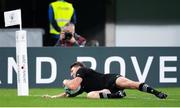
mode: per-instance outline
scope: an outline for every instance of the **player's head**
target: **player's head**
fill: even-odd
[[[79,67],[77,66],[82,67],[86,67],[84,63],[80,62],[75,62],[70,66],[70,70],[72,67]]]
[[[80,62],[76,62],[74,63],[70,66],[71,76],[74,77],[75,77],[76,73],[77,72],[79,68],[86,67],[85,64],[84,64]]]

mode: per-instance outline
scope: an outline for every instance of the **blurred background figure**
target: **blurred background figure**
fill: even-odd
[[[50,28],[49,33],[50,31],[49,41],[48,39],[49,43],[49,46],[54,46],[57,42],[60,36],[61,31],[62,27],[64,27],[67,23],[72,22],[72,23],[76,23],[76,18],[75,11],[72,4],[67,2],[63,0],[57,0],[57,1],[50,3],[49,8],[49,21],[50,25],[49,23]]]
[[[76,33],[75,32],[75,25],[72,23],[67,23],[62,29],[62,31],[60,35],[60,37],[57,43],[56,42],[56,46],[68,47],[72,47],[76,46],[80,47],[84,47],[86,43],[86,39],[85,38],[81,36]]]
[[[99,46],[99,42],[96,40],[91,40],[87,42],[86,46],[94,47],[98,47]]]

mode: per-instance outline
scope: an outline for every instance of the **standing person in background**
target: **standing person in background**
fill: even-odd
[[[76,22],[76,16],[75,11],[72,4],[67,2],[63,0],[56,0],[58,1],[52,2],[49,6],[49,18],[50,28],[49,33],[50,31],[50,36],[48,41],[50,46],[54,46],[58,40],[59,39],[62,27],[64,27],[66,24],[70,22],[75,24]]]
[[[60,36],[59,40],[57,41],[56,46],[67,47],[84,47],[86,43],[86,39],[83,37],[79,35],[75,32],[75,25],[72,23],[67,23],[63,28],[61,33]]]

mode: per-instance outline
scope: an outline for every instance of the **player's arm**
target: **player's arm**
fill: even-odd
[[[52,95],[45,95],[41,97],[45,98],[59,98],[68,97],[68,94],[64,92],[56,95],[50,96]]]
[[[72,90],[76,90],[80,85],[82,81],[82,78],[80,77],[75,77],[74,79],[70,80],[65,79],[63,82],[63,84],[67,87]]]

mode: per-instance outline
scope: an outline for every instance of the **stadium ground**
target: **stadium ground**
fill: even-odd
[[[73,98],[67,98],[51,99],[47,99],[41,98],[41,95],[48,94],[46,93],[53,95],[51,94],[56,94],[63,91],[63,89],[55,88],[45,88],[41,89],[30,89],[30,96],[26,97],[18,97],[16,93],[16,89],[0,89],[0,107],[180,107],[180,88],[160,88],[159,90],[166,92],[168,94],[168,98],[165,100],[161,100],[151,95],[137,91],[133,90],[126,90],[127,96],[126,98],[122,99],[100,99],[96,100],[92,99],[88,99],[84,96],[86,96],[86,94],[83,94],[77,97]]]

